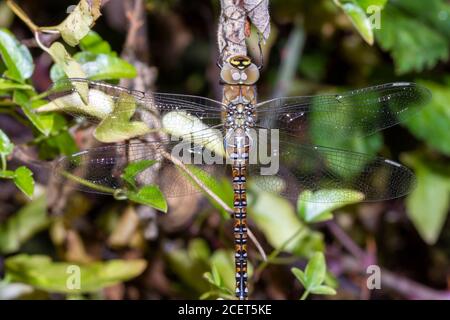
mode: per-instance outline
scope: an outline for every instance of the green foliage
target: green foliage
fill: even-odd
[[[131,119],[135,112],[136,104],[134,99],[131,95],[123,94],[115,103],[113,111],[104,118],[97,127],[94,133],[96,139],[102,142],[108,143],[121,141],[144,135],[152,130],[142,121],[133,121]]]
[[[204,274],[204,277],[209,283],[212,287],[212,289],[203,294],[200,299],[212,298],[213,297],[218,297],[226,299],[233,298],[235,287],[235,272],[233,256],[233,251],[217,250],[212,255],[210,259],[211,271]],[[251,271],[249,268],[249,276],[251,275]]]
[[[172,249],[167,250],[166,255],[170,268],[181,280],[183,284],[189,288],[190,293],[193,289],[197,296],[207,291],[209,286],[207,281],[202,275],[209,270],[209,263],[208,259],[211,254],[209,247],[205,240],[201,239],[194,239],[189,242],[188,249],[170,248]]]
[[[3,61],[6,67],[6,70],[3,75],[18,82],[22,83],[32,75],[34,68],[33,60],[28,48],[18,42],[18,41],[10,31],[4,28],[0,28],[0,52]]]
[[[34,180],[32,176],[32,172],[27,168],[23,166],[19,167],[15,171],[7,170],[6,157],[12,153],[14,148],[14,144],[10,140],[8,136],[0,129],[0,178],[7,179],[12,179],[17,187],[26,195],[31,198],[34,192]]]
[[[15,214],[5,221],[0,226],[0,254],[9,254],[18,251],[23,243],[24,243],[35,234],[45,229],[49,226],[50,220],[47,214],[47,202],[45,196],[40,196],[23,207]]]
[[[90,52],[96,54],[106,54],[114,56],[118,55],[113,51],[112,51],[111,47],[108,42],[104,41],[99,34],[94,31],[91,30],[86,36],[82,38],[79,44],[80,48],[84,51]]]
[[[141,259],[129,260],[112,260],[104,262],[95,262],[83,265],[76,266],[80,268],[80,288],[72,287],[68,286],[68,280],[74,263],[62,262],[53,262],[49,257],[42,255],[32,255],[20,254],[7,258],[5,261],[6,276],[12,281],[28,284],[38,289],[50,292],[69,293],[85,293],[94,292],[113,285],[136,277],[142,273],[146,267],[146,261]]]
[[[315,223],[333,219],[332,211],[350,204],[361,202],[364,198],[364,194],[356,191],[348,190],[344,190],[322,190],[315,192],[305,191],[300,194],[297,204],[297,211],[301,219],[306,223]],[[336,202],[327,204],[326,199],[336,199]]]
[[[24,166],[21,166],[15,170],[15,174],[13,180],[17,187],[26,195],[30,198],[33,196],[35,183],[33,178],[33,174],[30,169]]]
[[[54,27],[43,27],[43,29],[51,30],[55,30],[59,31],[62,37],[67,44],[74,46],[78,44],[80,40],[84,38],[89,32],[91,27],[101,14],[100,13],[100,9],[101,1],[97,0],[92,1],[92,6],[85,0],[81,0],[78,4],[65,20],[58,25]]]
[[[37,114],[34,110],[34,107],[43,103],[38,101],[32,101],[29,95],[22,91],[16,90],[15,89],[13,97],[13,101],[21,107],[23,112],[34,126],[36,128],[43,134],[46,136],[48,136],[52,129],[53,125],[53,114],[41,115]]]
[[[382,8],[386,1],[372,0],[341,0],[335,0],[335,2],[345,13],[351,21],[354,26],[358,31],[362,37],[368,44],[372,45],[374,42],[374,38],[372,26],[371,21],[367,14],[367,11],[370,6],[378,6]]]
[[[10,141],[9,137],[0,129],[0,155],[3,159],[4,158],[10,154],[11,154],[14,148],[14,144]]]
[[[73,55],[73,60],[79,64],[86,77],[93,80],[118,80],[122,78],[133,78],[137,75],[135,67],[126,61],[118,57],[116,52],[111,50],[111,46],[96,33],[91,31],[80,41],[79,46],[83,51],[77,53]],[[51,69],[50,72],[51,79],[56,82],[67,77],[64,68],[59,64],[54,64]]]
[[[305,300],[310,293],[321,295],[335,295],[336,291],[331,287],[324,284],[325,279],[326,275],[326,265],[324,256],[322,252],[316,252],[309,261],[304,271],[297,268],[292,268],[291,270],[292,272],[303,286],[306,289],[300,300]]]
[[[150,206],[166,213],[168,208],[167,203],[163,194],[160,190],[158,186],[154,185],[148,185],[143,187],[136,192],[127,192],[127,198],[135,202]]]
[[[376,154],[383,147],[383,138],[381,133],[376,133],[364,138],[365,127],[362,126],[355,130],[356,135],[348,135],[346,127],[352,127],[352,123],[360,123],[360,120],[365,116],[363,108],[358,104],[358,100],[353,103],[349,103],[346,107],[341,107],[344,112],[334,114],[333,117],[337,122],[342,123],[342,127],[336,128],[333,122],[329,121],[327,113],[318,111],[311,114],[311,122],[309,128],[310,135],[314,144],[322,146],[329,146],[338,149],[352,151],[372,155]],[[350,177],[360,173],[365,164],[362,160],[358,166],[354,165],[352,170],[337,167],[333,167],[337,174],[343,177]],[[345,154],[339,154],[340,162],[345,163],[349,161]]]
[[[439,61],[447,61],[449,54],[449,34],[448,22],[444,19],[439,19],[439,15],[450,10],[450,5],[441,0],[424,1],[420,0],[409,0],[407,1],[389,1],[383,11],[381,27],[375,34],[378,42],[383,49],[389,51],[393,57],[397,73],[402,74],[413,71],[419,72],[426,69],[430,69],[436,65]]]
[[[206,171],[192,165],[188,165],[186,168],[210,190],[229,206],[232,207],[233,201],[233,190],[230,181],[222,177],[217,178],[210,174]],[[228,219],[229,214],[225,209],[212,198],[208,195],[206,195],[215,208],[221,211],[223,217]],[[191,180],[193,184],[197,186],[200,190],[200,187],[185,173],[186,177]],[[182,170],[180,167],[178,170]]]
[[[69,54],[62,43],[58,42],[54,42],[50,47],[48,51],[54,61],[63,71],[69,78],[85,78],[86,75],[80,64]],[[87,96],[87,84],[84,89],[80,86],[77,90],[83,98],[84,97]]]
[[[158,162],[154,160],[144,159],[145,160],[135,161],[137,162],[132,162],[124,169],[124,173],[122,175],[122,179],[123,179],[131,186],[135,188],[136,188],[135,180],[137,175],[143,171],[147,169],[156,163]]]
[[[42,159],[53,159],[60,155],[65,155],[67,156],[73,154],[78,151],[78,149],[72,136],[68,131],[68,124],[66,119],[62,115],[56,114],[52,114],[53,118],[53,125],[50,133],[48,137],[44,139],[38,139],[36,142],[39,152],[39,157]]]
[[[78,52],[72,58],[79,64],[86,77],[93,80],[117,80],[123,78],[134,78],[136,75],[136,68],[124,60],[115,56],[107,54],[100,54],[88,52]],[[65,77],[65,73],[60,65],[54,65],[51,70],[51,78],[55,82]]]
[[[450,156],[450,131],[448,130],[450,121],[450,109],[448,106],[448,101],[450,101],[450,89],[447,85],[443,85],[428,81],[422,81],[421,83],[431,90],[433,97],[429,104],[425,106],[422,110],[405,122],[406,127],[418,138],[425,141],[430,146],[442,153]]]
[[[279,248],[283,251],[308,256],[314,251],[323,249],[324,245],[322,237],[318,234],[312,231],[300,221],[296,215],[295,210],[288,200],[274,194],[258,190],[251,186],[250,187],[253,193],[249,199],[249,213],[259,230],[261,230],[270,244],[274,248]]]
[[[443,166],[441,167],[416,155],[408,155],[403,158],[414,170],[417,176],[417,188],[406,198],[406,203],[408,215],[412,222],[424,241],[431,245],[435,244],[444,225],[450,206],[450,172],[448,167]]]
[[[356,3],[367,12],[368,9],[372,6],[376,6],[382,9],[386,4],[389,1],[387,0],[355,0]]]
[[[46,104],[37,93],[30,78],[35,68],[30,51],[7,29],[0,29],[1,71],[5,77],[0,80],[0,92],[4,98],[0,110],[31,127],[34,138],[30,144],[37,147],[40,158],[51,159],[77,152],[69,121],[52,111],[61,111],[95,118],[101,122],[94,133],[99,141],[114,143],[145,134],[150,130],[145,124],[134,120],[137,104],[126,94],[115,102],[102,92],[91,90],[82,82],[76,84],[74,95]],[[360,86],[387,78],[392,78],[389,65],[376,47],[370,47],[343,32],[336,32],[342,25],[335,13],[342,14],[331,1],[312,2],[308,1],[273,1],[273,29],[277,29],[277,21],[296,26],[291,35],[306,35],[306,47],[297,42],[285,49],[296,54],[278,56],[277,50],[284,41],[273,32],[263,55],[273,61],[289,59],[283,72],[297,88],[283,88],[296,94],[320,93],[338,86]],[[450,204],[450,174],[444,164],[445,155],[450,155],[448,102],[450,98],[449,84],[442,82],[446,75],[446,65],[432,73],[414,76],[434,93],[433,101],[405,124],[412,134],[433,150],[414,143],[398,148],[397,136],[384,146],[381,133],[365,138],[344,137],[332,126],[323,130],[323,113],[312,114],[307,128],[313,139],[312,143],[372,154],[382,152],[384,156],[393,158],[401,151],[414,148],[418,149],[402,158],[417,173],[418,187],[405,201],[408,215],[421,236],[430,245],[436,243],[445,223]],[[327,274],[324,256],[325,245],[322,232],[311,230],[309,224],[325,221],[332,218],[332,211],[363,200],[362,194],[349,190],[302,191],[297,202],[297,208],[279,196],[251,187],[249,194],[249,218],[258,238],[265,237],[264,248],[274,248],[267,261],[261,262],[255,273],[258,277],[266,265],[278,263],[288,269],[303,256],[311,259],[304,271],[292,267],[292,272],[305,288],[304,299],[310,294],[335,294],[332,275]],[[336,0],[335,2],[368,44],[374,41],[369,8],[374,5],[384,8],[381,15],[381,30],[374,30],[378,46],[391,54],[398,74],[422,71],[448,59],[450,31],[450,6],[445,0]],[[224,221],[199,215],[188,232],[183,231],[186,241],[167,240],[165,232],[160,234],[163,251],[172,273],[179,281],[170,283],[170,291],[192,298],[234,298],[234,270],[231,249],[230,239],[207,242],[196,237],[222,232]],[[93,1],[93,8],[82,0],[65,20],[57,26],[31,28],[33,32],[60,32],[62,39],[47,48],[47,40],[37,44],[53,58],[50,76],[54,81],[74,77],[117,81],[136,76],[136,69],[118,55],[100,35],[90,30],[99,15],[99,1]],[[57,224],[47,216],[45,196],[28,202],[0,224],[0,253],[11,254],[30,244],[29,238],[50,227],[54,243],[49,252],[69,261],[73,243],[67,238],[67,248],[60,247],[65,236],[54,237],[63,228],[73,228],[73,210],[80,219],[77,207],[70,207]],[[54,262],[45,256],[16,255],[6,259],[6,277],[48,292],[68,293],[68,297],[76,296],[66,286],[68,262]],[[93,262],[81,266],[82,287],[76,294],[95,291],[140,275],[146,264],[141,260],[120,260],[107,262]],[[151,159],[131,163],[120,176],[128,184],[125,190],[105,189],[119,200],[129,200],[167,212],[168,204],[158,185],[150,185],[139,188],[135,180],[138,174],[157,163]],[[7,157],[12,155],[14,145],[6,134],[0,129],[0,178],[12,180],[29,198],[35,193],[32,172],[23,166],[14,171],[7,168]],[[230,207],[233,203],[233,190],[229,181],[190,165],[187,170]],[[164,129],[175,135],[205,128],[206,124],[178,111],[162,118]],[[191,70],[199,60],[205,60],[209,53],[196,49],[194,59],[183,56],[183,75],[199,84],[186,87],[207,88],[202,71]],[[279,64],[270,62],[258,85],[263,95],[270,94],[270,83],[279,70]],[[144,250],[143,232],[137,226],[132,242],[133,250]],[[322,203],[321,198],[338,198],[342,192],[354,195],[351,201],[332,204]],[[258,55],[257,34],[253,33],[249,43],[249,52],[254,56]],[[170,10],[168,2],[154,1],[146,8]],[[222,139],[207,147],[219,154],[224,154]],[[210,201],[223,217],[229,219],[229,214],[208,194]],[[348,114],[344,120],[348,123],[356,122],[362,116],[356,111]],[[354,172],[336,172],[339,176],[359,174],[365,164],[361,164]],[[41,62],[37,62],[36,79],[43,75]],[[390,211],[390,203],[380,205],[382,212]],[[33,238],[33,248],[41,249],[39,241]],[[301,70],[301,80],[295,79],[295,70]],[[109,211],[119,211],[120,205],[115,204]],[[73,179],[92,188],[98,187],[79,180]],[[353,231],[360,232],[355,218]],[[162,87],[166,85],[164,76],[160,78]],[[156,266],[159,261],[157,251],[154,257]],[[23,201],[23,197],[14,197],[15,201]],[[176,79],[175,71],[169,78]],[[191,180],[191,176],[178,167]],[[102,215],[103,207],[96,214]],[[295,61],[301,57],[300,65]]]

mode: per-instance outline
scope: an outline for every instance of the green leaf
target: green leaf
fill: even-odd
[[[304,288],[311,292],[315,287],[320,286],[324,282],[326,273],[326,267],[325,260],[324,256],[322,252],[316,252],[309,261],[306,267],[305,272],[305,281],[306,287]]]
[[[12,153],[12,152],[14,148],[14,144],[12,143],[11,142],[8,136],[0,129],[0,155],[3,156],[7,156]]]
[[[254,185],[250,183],[249,206],[249,214],[260,231],[261,230],[272,247],[287,252],[303,255],[309,255],[312,249],[313,251],[323,249],[323,240],[321,236],[312,231],[297,218],[294,208],[289,201],[271,193],[255,189]]]
[[[212,285],[217,286],[216,280],[215,279],[211,272],[205,272],[203,275],[204,278]],[[203,295],[202,295],[200,299],[202,299]]]
[[[344,3],[340,5],[341,9],[344,11],[360,34],[367,43],[371,45],[373,44],[374,40],[373,32],[370,19],[367,16],[364,10],[357,3],[349,2],[348,3]]]
[[[134,78],[137,74],[135,67],[123,59],[107,54],[96,54],[89,52],[79,52],[74,57],[82,66],[83,71],[85,72],[88,78],[95,80],[111,80],[125,78]]]
[[[32,57],[27,47],[19,43],[19,42],[11,32],[4,28],[0,28],[0,53],[4,62],[6,66],[7,70],[4,75],[17,81],[22,82],[27,79],[30,78],[33,72],[34,68]]]
[[[87,78],[94,80],[117,80],[123,78],[133,78],[137,75],[135,67],[126,61],[118,57],[107,54],[97,54],[89,52],[79,52],[72,57],[81,65],[82,72],[83,71]],[[65,77],[65,74],[61,66],[54,64],[51,69],[51,79],[55,82]]]
[[[229,206],[232,207],[233,203],[233,191],[232,186],[229,180],[225,178],[221,177],[218,179],[202,169],[193,165],[186,165],[187,169],[197,178],[210,190]],[[214,199],[207,195],[208,199],[213,205],[216,209],[220,210],[224,218],[229,218],[229,213],[225,211],[221,205],[217,203]],[[185,173],[181,168],[176,168],[188,179],[196,186],[201,190],[194,180]]]
[[[0,178],[7,179],[14,179],[15,175],[15,172],[10,170],[0,170]]]
[[[53,123],[53,115],[49,114],[50,115],[40,115],[35,112],[34,108],[35,104],[39,104],[39,102],[32,102],[25,92],[19,90],[15,90],[13,96],[13,101],[20,106],[22,110],[27,117],[30,121],[40,132],[46,136],[48,136],[52,129]]]
[[[294,275],[299,281],[303,286],[304,287],[306,287],[306,280],[305,275],[303,271],[299,269],[294,267],[295,268],[291,268],[291,271]]]
[[[110,46],[108,42],[104,41],[99,34],[94,31],[91,30],[86,36],[82,38],[79,44],[80,48],[84,51],[88,51],[92,53],[99,54],[106,54],[113,55],[116,53],[112,51]]]
[[[216,264],[213,263],[211,267],[212,271],[211,273],[212,277],[213,284],[214,284],[219,287],[222,287],[223,283],[221,276],[216,265]]]
[[[220,287],[223,287],[234,293],[235,283],[235,271],[234,267],[233,254],[231,251],[221,250],[217,250],[212,254],[210,261],[212,269],[212,273],[214,282]]]
[[[164,212],[167,212],[167,203],[165,198],[163,194],[160,190],[158,186],[154,185],[149,185],[142,188],[137,192],[128,192],[127,195],[130,200],[146,205],[150,206]]]
[[[194,239],[193,239],[189,242],[188,249],[188,253],[191,259],[202,261],[206,263],[207,263],[210,257],[211,253],[208,244],[205,240],[198,238]]]
[[[89,33],[90,29],[94,23],[100,16],[100,10],[101,0],[93,0],[91,5],[85,0],[81,0],[75,8],[63,22],[58,25],[54,27],[43,27],[43,29],[54,29],[58,30],[66,43],[72,46],[77,45],[81,39],[82,39]]]
[[[406,202],[407,212],[409,217],[422,238],[425,242],[431,245],[436,243],[444,225],[450,206],[450,174],[447,170],[431,167],[426,160],[415,156],[408,155],[405,159],[408,164],[414,168],[417,178],[417,188],[407,197]]]
[[[249,206],[250,215],[257,226],[264,234],[271,245],[275,248],[279,248],[296,233],[302,228],[306,228],[298,219],[295,214],[294,209],[288,201],[271,193],[263,192],[258,192],[255,202],[252,197],[251,207]],[[292,241],[285,247],[285,251],[289,252],[293,251],[299,241],[297,238],[296,241]]]
[[[210,266],[202,259],[198,259],[198,256],[194,255],[184,249],[174,247],[170,247],[166,252],[169,268],[180,278],[180,282],[187,286],[189,289],[187,293],[195,296],[208,290],[209,286],[208,282],[210,281],[214,282],[211,274],[208,280],[206,280],[205,276]],[[195,294],[192,294],[194,290]]]
[[[83,293],[94,292],[113,285],[133,278],[141,274],[146,267],[146,261],[141,259],[129,260],[112,260],[104,262],[95,262],[84,265],[75,265],[74,263],[58,262],[53,262],[49,257],[42,255],[31,255],[21,254],[10,257],[5,260],[5,264],[6,276],[13,281],[28,284],[34,287],[48,292],[71,293]],[[69,286],[70,280],[75,274],[72,270],[73,266],[80,268],[80,288]]]
[[[50,222],[50,219],[47,213],[47,202],[45,196],[41,196],[27,204],[0,225],[0,254],[9,254],[18,250],[19,250],[20,246],[37,233],[47,228]]]
[[[135,177],[141,172],[145,170],[153,165],[158,161],[154,160],[145,159],[145,160],[138,161],[132,162],[124,169],[124,173],[122,175],[122,179],[123,179],[128,182],[131,186],[136,187],[135,182]]]
[[[303,301],[307,297],[309,293],[318,294],[329,295],[333,295],[337,292],[331,287],[327,285],[323,285],[324,281],[326,281],[327,274],[326,271],[326,265],[324,256],[322,252],[316,252],[309,261],[305,269],[305,272],[297,268],[292,268],[291,271],[303,286],[305,288],[305,292],[301,298]]]
[[[325,295],[335,295],[336,293],[335,289],[334,289],[331,287],[325,285],[322,285],[320,286],[315,287],[309,291],[314,294]]]
[[[356,2],[366,13],[368,9],[368,8],[372,6],[375,6],[380,8],[380,9],[384,8],[384,7],[388,1],[389,0],[356,0]]]
[[[16,90],[27,90],[31,91],[35,89],[30,85],[25,84],[16,82],[10,80],[4,79],[0,79],[0,91],[5,91]]]
[[[33,174],[31,170],[24,166],[21,166],[15,170],[15,173],[14,182],[19,189],[26,195],[30,198],[33,196],[35,183],[33,178]]]
[[[39,140],[38,144],[39,158],[44,159],[53,159],[58,156],[63,155],[71,155],[77,152],[78,150],[77,146],[72,136],[68,131],[68,127],[66,119],[62,115],[58,114],[53,114],[53,124],[51,132],[48,138]]]
[[[361,202],[364,198],[364,194],[353,190],[335,189],[327,189],[325,190],[321,190],[314,192],[308,190],[301,193],[298,199],[297,206],[297,210],[300,217],[307,223],[314,223],[332,219],[332,211],[350,204]],[[333,202],[329,201],[333,198]]]
[[[199,118],[187,113],[184,111],[174,111],[166,114],[162,117],[162,125],[165,131],[176,137],[183,137],[184,141],[191,141],[199,146],[203,146],[212,151],[216,154],[221,156],[225,156],[225,150],[223,144],[223,136],[220,130],[212,128],[200,120]],[[207,135],[208,139],[204,139]]]
[[[134,121],[130,120],[134,113],[136,106],[136,102],[132,96],[124,93],[119,97],[115,103],[113,111],[104,118],[97,127],[94,133],[95,138],[100,141],[106,143],[116,142],[126,140],[149,133],[151,130],[143,121]]]
[[[50,47],[48,51],[54,61],[64,72],[68,78],[85,78],[86,76],[81,66],[65,49],[64,45],[59,42],[54,42]],[[83,97],[87,97],[88,88],[87,84],[78,83],[76,88],[79,94]],[[85,101],[85,99],[82,100]]]
[[[407,120],[404,124],[416,137],[425,141],[429,145],[450,157],[450,132],[449,128],[450,118],[450,109],[448,106],[448,101],[450,101],[450,87],[427,81],[428,82],[422,81],[421,83],[431,90],[433,97],[429,104],[425,106],[415,115]]]
[[[92,89],[90,90],[86,86],[85,99],[82,99],[78,90],[83,84],[82,82],[74,84],[68,80],[63,80],[63,84],[64,90],[72,90],[76,91],[71,94],[55,99],[48,103],[36,109],[37,112],[43,112],[62,111],[74,115],[84,115],[96,118],[97,119],[103,119],[112,113],[115,107],[115,104],[111,96],[99,90]],[[127,107],[130,108],[135,105],[132,104]],[[81,88],[82,93],[85,88]]]
[[[420,72],[425,69],[430,69],[436,65],[439,61],[446,61],[449,56],[449,41],[450,31],[448,22],[439,18],[441,12],[448,14],[450,6],[439,0],[421,1],[423,0],[410,0],[408,1],[389,1],[384,8],[382,18],[382,27],[375,31],[376,38],[380,45],[384,50],[389,51],[395,63],[397,73],[402,74],[413,71]]]

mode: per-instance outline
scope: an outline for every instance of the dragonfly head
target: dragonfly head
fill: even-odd
[[[221,72],[221,80],[226,84],[230,84],[251,85],[255,83],[259,78],[259,69],[252,61],[250,57],[239,55],[230,57],[227,61],[223,66]]]
[[[234,67],[240,70],[243,70],[250,66],[252,62],[250,58],[246,56],[242,56],[241,55],[237,56],[234,56],[229,59],[229,63]]]

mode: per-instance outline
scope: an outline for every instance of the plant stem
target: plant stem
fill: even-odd
[[[34,24],[28,16],[15,2],[11,0],[7,0],[6,2],[9,7],[14,13],[17,16],[26,24],[33,33],[37,32],[40,28],[35,24]]]
[[[306,300],[307,296],[308,298],[309,292],[308,290],[307,290],[305,290],[300,299],[301,300]]]
[[[4,154],[3,154],[1,155],[0,155],[2,170],[2,171],[6,171],[7,167],[6,166],[6,159]]]
[[[61,174],[62,175],[67,178],[78,183],[93,189],[102,192],[109,193],[113,194],[117,192],[117,189],[115,189],[103,186],[97,185],[77,176],[74,175],[65,171],[62,171]]]

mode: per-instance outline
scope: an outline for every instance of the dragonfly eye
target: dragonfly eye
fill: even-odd
[[[230,58],[229,63],[234,67],[240,69],[238,70],[242,70],[246,68],[251,65],[251,60],[249,57],[245,56],[237,56]]]

